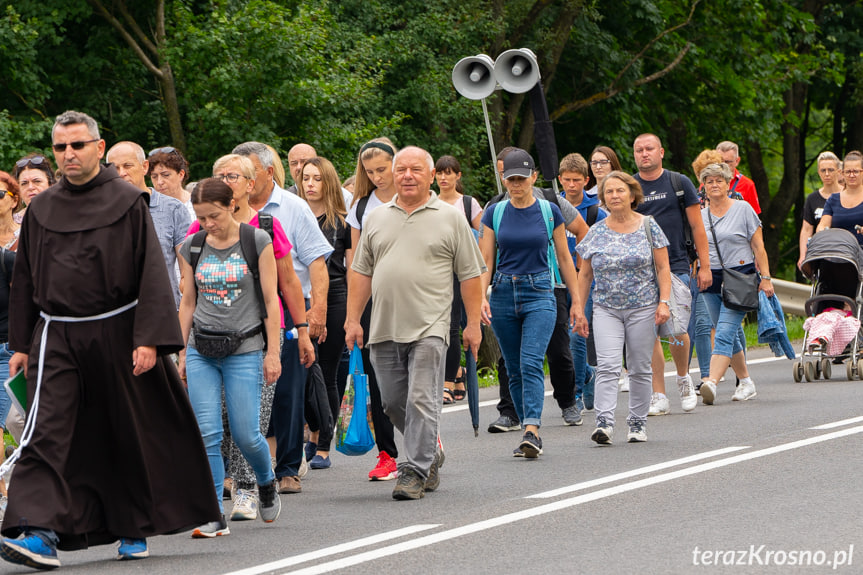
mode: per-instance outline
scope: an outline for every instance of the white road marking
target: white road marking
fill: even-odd
[[[672,467],[746,449],[751,446],[733,446],[731,447],[695,454],[690,456],[660,463],[615,474],[536,494],[525,497],[525,499],[535,499],[550,498],[612,482],[662,470]]]
[[[363,547],[376,544],[441,526],[437,524],[420,524],[359,539],[349,542],[279,560],[228,573],[224,575],[257,575],[278,570],[298,564],[353,550]]]
[[[856,417],[842,420],[817,426],[809,428],[811,430],[826,430],[844,426],[863,421],[863,416],[858,416],[860,417]]]
[[[486,530],[628,492],[731,465],[856,434],[863,433],[863,426],[858,426],[729,457],[611,487],[473,523],[357,554],[293,571],[280,573],[284,575],[316,575],[326,573],[443,542]],[[236,572],[228,575],[251,575],[265,572],[256,567],[251,570]]]

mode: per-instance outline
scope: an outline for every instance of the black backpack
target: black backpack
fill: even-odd
[[[685,192],[682,185],[682,177],[680,173],[666,169],[669,175],[671,184],[677,198],[679,207],[681,214],[683,226],[685,245],[690,265],[698,258],[692,236],[692,231],[686,215],[685,196]]]

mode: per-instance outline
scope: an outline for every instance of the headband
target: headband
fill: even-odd
[[[382,142],[371,141],[365,144],[361,147],[360,154],[361,154],[370,148],[375,148],[383,151],[387,153],[392,157],[394,157],[395,153],[392,147]]]

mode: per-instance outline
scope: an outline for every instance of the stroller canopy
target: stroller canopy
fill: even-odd
[[[863,252],[854,234],[844,229],[832,228],[816,233],[810,240],[807,248],[806,257],[801,266],[802,271],[808,279],[813,280],[819,269],[829,270],[831,264],[851,264],[856,271],[858,283],[863,281]]]

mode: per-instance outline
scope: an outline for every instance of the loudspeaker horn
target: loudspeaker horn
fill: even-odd
[[[540,79],[539,68],[535,54],[529,49],[522,48],[508,50],[499,55],[494,64],[494,75],[497,82],[505,91],[512,93],[521,93],[528,92]]]
[[[455,88],[462,96],[472,100],[481,100],[491,95],[496,87],[494,63],[490,57],[484,54],[471,57],[466,57],[457,62],[452,71],[452,81]]]

